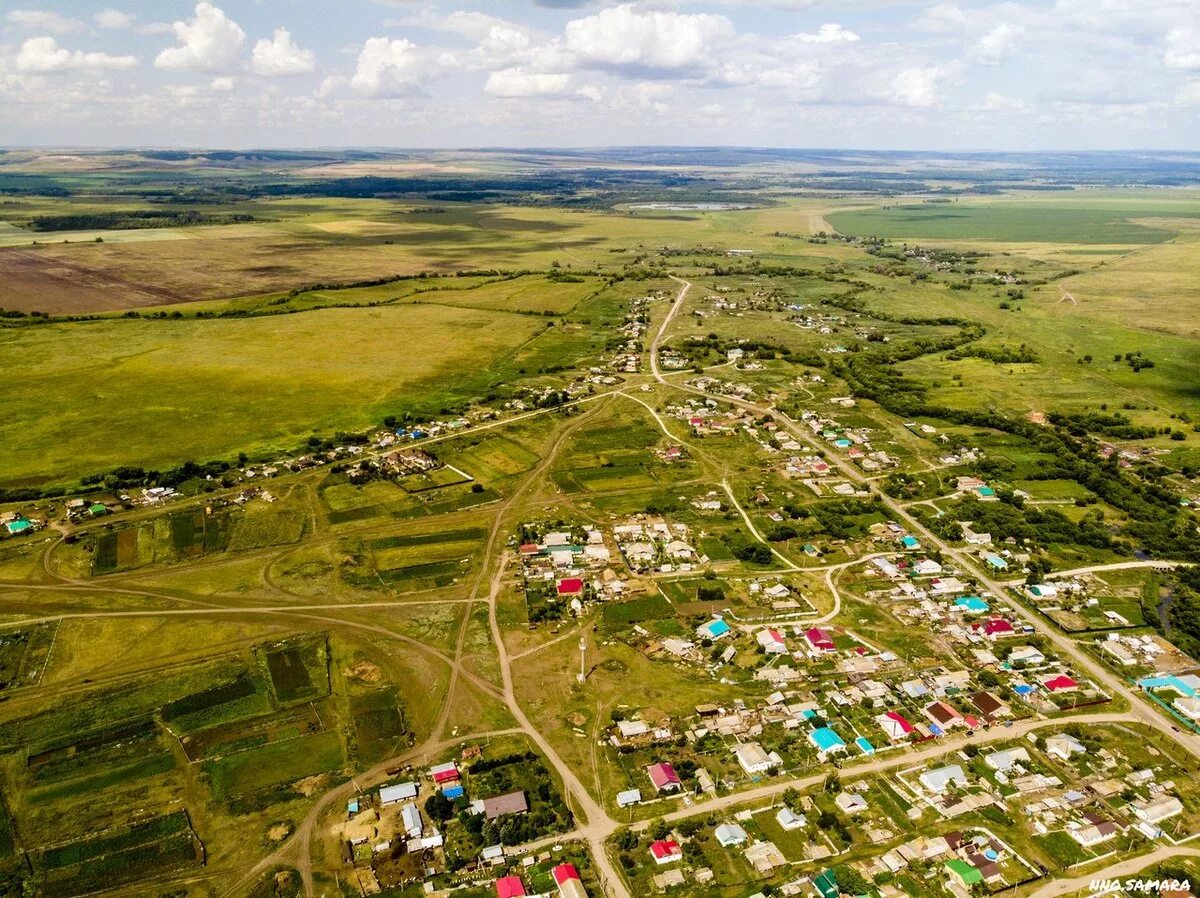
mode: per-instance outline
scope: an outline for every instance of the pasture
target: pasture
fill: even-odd
[[[310,433],[363,428],[403,406],[435,412],[447,401],[464,398],[485,387],[510,355],[527,343],[524,353],[562,362],[561,348],[533,339],[546,325],[533,317],[468,309],[416,305],[373,309],[334,309],[270,318],[167,321],[113,321],[0,331],[0,352],[21,363],[22,383],[0,396],[0,442],[5,445],[5,484],[45,482],[133,463],[162,468],[185,460],[221,457],[242,450],[271,454],[295,447]]]

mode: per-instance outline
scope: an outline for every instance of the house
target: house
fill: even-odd
[[[982,614],[988,612],[990,606],[985,600],[977,596],[966,596],[955,599],[954,603],[957,608],[967,613],[974,614]]]
[[[1183,715],[1193,720],[1200,720],[1200,699],[1189,697],[1180,697],[1173,700],[1172,705]]]
[[[957,710],[945,702],[939,701],[930,704],[923,710],[927,717],[944,729],[965,724],[962,717]]]
[[[787,807],[783,807],[776,813],[775,818],[780,827],[786,831],[793,831],[807,826],[807,820],[804,814],[797,814]]]
[[[1058,593],[1058,589],[1054,585],[1042,583],[1029,586],[1026,590],[1030,596],[1037,599],[1042,599],[1055,598]]]
[[[962,523],[961,526],[964,541],[968,544],[973,545],[988,545],[993,541],[990,533],[974,531],[969,523]]]
[[[650,733],[650,728],[648,724],[640,720],[619,720],[616,725],[619,733],[622,740],[632,740]]]
[[[930,576],[940,574],[943,570],[942,565],[937,562],[930,559],[922,559],[913,566],[913,570],[917,575],[926,576]]]
[[[1086,754],[1087,750],[1079,740],[1067,733],[1059,733],[1046,738],[1046,751],[1048,755],[1064,760],[1069,760],[1073,754]]]
[[[1008,620],[1001,618],[992,618],[983,623],[981,627],[978,623],[972,627],[978,632],[981,631],[986,638],[994,641],[1000,639],[1013,637],[1019,634]]]
[[[990,718],[1006,716],[1011,713],[1009,706],[992,693],[985,691],[977,691],[971,695],[971,702],[981,713]]]
[[[735,823],[726,823],[716,827],[714,832],[715,838],[722,847],[730,847],[739,845],[744,843],[748,840],[748,836],[744,829]]]
[[[584,581],[579,578],[566,578],[559,581],[557,588],[557,594],[561,597],[565,597],[570,596],[574,597],[581,596],[584,591]]]
[[[1043,686],[1051,692],[1067,692],[1076,690],[1079,685],[1074,679],[1065,674],[1061,674],[1043,682]]]
[[[952,880],[956,881],[964,888],[969,890],[974,886],[983,882],[983,876],[979,869],[966,861],[958,858],[954,858],[945,862],[944,867]]]
[[[815,653],[823,653],[836,651],[836,648],[832,636],[826,631],[816,626],[805,631],[804,637],[811,649]]]
[[[739,764],[746,773],[751,775],[765,773],[782,763],[778,755],[767,753],[760,744],[753,742],[739,744],[734,751]]]
[[[647,767],[647,774],[658,793],[673,792],[682,790],[682,782],[670,763],[657,763]]]
[[[1043,653],[1033,646],[1027,645],[1016,647],[1009,653],[1008,662],[1012,665],[1019,665],[1036,666],[1045,662],[1045,657]]]
[[[822,758],[827,755],[845,751],[846,745],[841,737],[830,727],[822,727],[809,732],[809,741],[817,748]]]
[[[407,833],[410,838],[419,838],[422,834],[424,827],[421,815],[419,810],[415,804],[410,803],[403,806],[401,810],[401,814],[402,822]]]
[[[674,840],[657,840],[650,845],[650,854],[657,865],[661,866],[682,860],[683,854],[680,845]]]
[[[384,787],[379,790],[380,803],[382,807],[387,807],[402,801],[409,801],[415,799],[418,794],[418,787],[416,783],[408,782]]]
[[[914,727],[901,713],[893,711],[888,711],[874,718],[883,729],[891,742],[901,741],[914,732]]]
[[[522,880],[516,876],[507,876],[500,879],[496,880],[495,885],[497,898],[524,898],[527,894]]]
[[[460,777],[456,763],[452,762],[448,762],[431,768],[430,773],[435,783],[440,785],[445,783],[458,781]]]
[[[729,633],[731,628],[727,622],[718,618],[704,624],[697,628],[697,636],[702,639],[706,638],[714,641],[721,638]]]
[[[488,820],[493,820],[501,816],[526,813],[529,809],[526,793],[522,790],[485,799],[482,802],[482,810]]]
[[[642,798],[640,790],[636,789],[630,789],[618,793],[616,800],[619,808],[629,807],[637,804],[641,802]]]
[[[841,891],[838,886],[834,870],[830,869],[826,869],[820,874],[812,879],[812,885],[817,892],[820,898],[837,898],[841,895]]]
[[[758,642],[763,648],[767,654],[787,654],[787,648],[782,636],[777,630],[771,629],[765,629],[759,631],[756,636]]]
[[[969,781],[961,765],[949,765],[924,772],[919,777],[920,784],[929,792],[935,794],[941,794],[953,786],[967,786]]]
[[[589,545],[584,548],[583,553],[584,558],[589,562],[596,564],[604,564],[610,561],[611,555],[608,548],[603,545]]]
[[[864,811],[868,808],[868,804],[864,798],[858,793],[854,792],[841,792],[835,799],[835,803],[846,815],[852,815]]]
[[[905,550],[914,551],[920,549],[920,543],[916,538],[910,535],[906,535],[901,540],[901,544]]]
[[[480,857],[486,863],[494,864],[502,861],[504,857],[504,846],[500,844],[487,846],[482,849]]]
[[[984,560],[988,567],[996,571],[1002,571],[1007,570],[1009,566],[1007,561],[999,556],[994,554],[987,554]]]
[[[1164,794],[1147,801],[1136,800],[1130,804],[1130,807],[1139,820],[1149,823],[1157,823],[1183,813],[1183,806],[1179,799],[1171,795]]]
[[[985,764],[993,770],[1007,772],[1011,770],[1017,763],[1027,763],[1031,760],[1028,751],[1023,747],[1016,748],[990,753],[984,757]]]
[[[1103,843],[1114,837],[1120,831],[1114,822],[1106,820],[1077,828],[1067,830],[1068,834],[1082,846],[1087,847]]]
[[[587,898],[587,894],[584,888],[578,872],[573,864],[560,864],[552,869],[551,874],[558,887],[560,898]]]

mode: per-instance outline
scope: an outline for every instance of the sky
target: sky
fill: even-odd
[[[302,147],[589,147],[623,145],[720,145],[932,150],[1200,149],[1200,0],[942,0],[643,0],[200,0],[0,0],[0,144],[9,146]]]

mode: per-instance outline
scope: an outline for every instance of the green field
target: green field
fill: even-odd
[[[268,318],[166,322],[106,321],[84,326],[53,326],[22,330],[0,330],[0,353],[20,361],[25,385],[0,397],[0,441],[7,447],[4,479],[8,484],[55,479],[68,472],[91,473],[124,464],[154,466],[299,445],[309,432],[362,428],[405,405],[436,410],[444,401],[462,398],[487,383],[522,344],[546,328],[539,319],[497,312],[430,306],[405,306],[369,310],[335,309]],[[573,349],[549,335],[525,351],[558,361]],[[419,333],[422,345],[439,349],[420,350],[410,340]],[[349,358],[368,360],[368,365],[348,365]]]
[[[1174,229],[1138,223],[1133,219],[1178,218],[1200,218],[1200,212],[1173,204],[1159,204],[1152,201],[1089,204],[1085,202],[1045,200],[1016,202],[1006,199],[997,201],[937,202],[885,205],[881,208],[837,212],[827,216],[829,223],[839,231],[850,234],[879,236],[897,239],[979,240],[1009,243],[1102,244],[1153,244],[1171,239]]]

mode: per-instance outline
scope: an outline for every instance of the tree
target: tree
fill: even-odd
[[[638,836],[632,830],[627,827],[621,827],[614,835],[614,841],[617,847],[623,851],[631,851],[637,848],[638,844]]]
[[[455,813],[454,804],[440,791],[435,791],[425,802],[425,812],[429,818],[440,823],[451,819]]]
[[[871,884],[855,868],[847,865],[840,865],[833,868],[834,874],[839,891],[844,894],[855,895],[862,895],[871,892]]]

